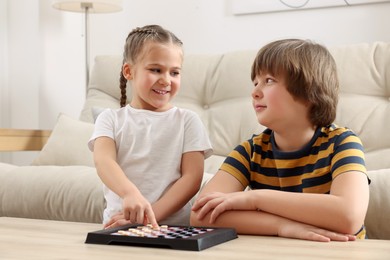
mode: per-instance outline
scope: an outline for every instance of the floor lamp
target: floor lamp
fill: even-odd
[[[89,13],[106,13],[117,12],[122,10],[122,0],[52,0],[52,6],[57,9],[67,11],[84,13],[85,17],[84,29],[85,43],[85,59],[86,81],[86,93],[88,89],[89,79]]]

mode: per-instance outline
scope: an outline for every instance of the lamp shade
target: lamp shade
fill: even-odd
[[[87,6],[90,13],[106,13],[117,12],[122,10],[122,0],[54,0],[52,2],[52,6],[57,9],[66,11],[75,12],[85,12]]]

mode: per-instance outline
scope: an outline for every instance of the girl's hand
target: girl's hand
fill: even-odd
[[[287,220],[282,224],[281,224],[279,229],[278,236],[283,237],[290,238],[294,238],[322,242],[338,241],[342,242],[351,241],[355,241],[357,236],[351,235],[338,233],[320,228],[313,226],[297,222]]]
[[[250,191],[242,192],[241,190],[240,192],[226,193],[215,192],[209,193],[197,199],[194,204],[192,208],[193,212],[199,210],[197,215],[199,220],[203,219],[209,212],[211,212],[210,219],[210,223],[214,223],[218,216],[224,212],[230,210],[257,210],[255,206],[252,202]]]
[[[132,223],[136,223],[145,225],[150,223],[154,227],[158,227],[158,226],[151,204],[143,197],[141,193],[133,193],[129,195],[124,197],[122,205],[124,219]]]
[[[113,216],[107,223],[105,223],[104,227],[105,229],[110,228],[112,228],[129,224],[131,224],[131,222],[130,221],[125,219],[123,212],[119,212]]]
[[[139,193],[137,194],[132,194],[123,198],[122,206],[123,210],[112,217],[104,226],[104,228],[110,228],[118,226],[121,226],[129,224],[134,224],[136,223],[145,225],[150,224],[154,227],[159,227],[155,217],[151,204]]]

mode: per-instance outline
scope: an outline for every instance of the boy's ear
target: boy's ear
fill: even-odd
[[[127,63],[124,63],[122,67],[122,73],[124,77],[128,80],[132,80],[133,76],[132,75],[131,65]]]

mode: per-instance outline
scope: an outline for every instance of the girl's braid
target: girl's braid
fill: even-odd
[[[144,34],[153,34],[157,35],[159,33],[155,30],[157,29],[151,28],[142,28],[138,27],[134,29],[129,33],[129,34],[127,38],[128,38],[133,35],[137,33]]]
[[[124,76],[121,70],[120,75],[120,86],[121,94],[120,103],[120,107],[125,107],[127,102],[127,98],[126,91],[127,80]]]

